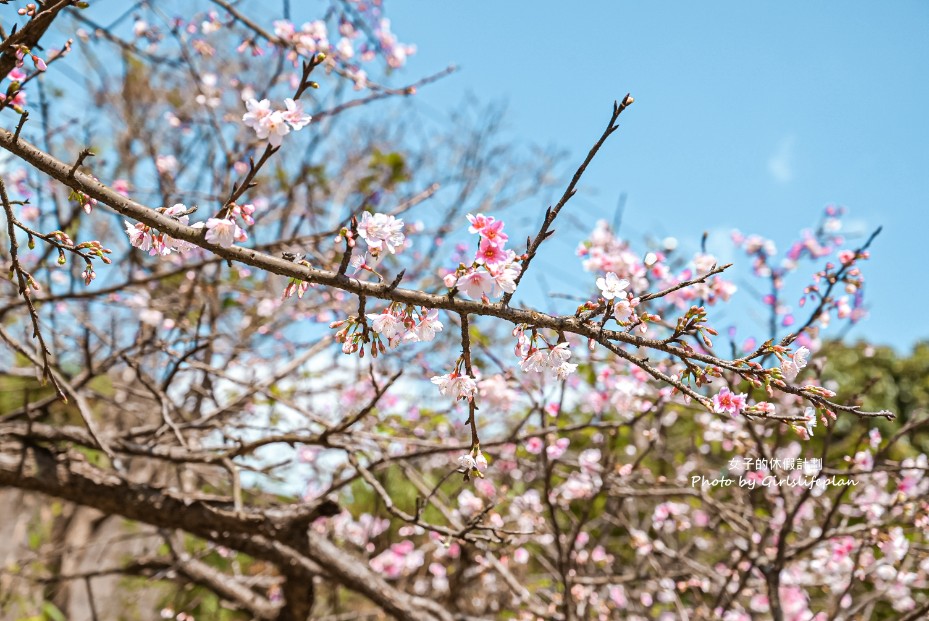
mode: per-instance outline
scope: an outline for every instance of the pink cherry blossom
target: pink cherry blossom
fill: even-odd
[[[746,395],[743,393],[736,394],[730,392],[729,388],[724,387],[712,399],[714,411],[718,413],[729,412],[732,416],[736,416],[746,406]]]
[[[207,232],[205,238],[209,242],[225,248],[231,247],[235,241],[242,242],[247,240],[247,233],[237,225],[234,220],[227,218],[209,218],[206,222],[205,227]]]
[[[473,299],[478,300],[490,295],[493,292],[495,285],[494,279],[489,272],[482,270],[473,270],[459,277],[456,283],[458,289]]]
[[[534,436],[527,439],[525,445],[526,450],[531,454],[535,455],[540,454],[544,447],[544,443],[542,439],[538,437]]]
[[[404,225],[403,220],[390,215],[378,213],[372,214],[365,211],[357,227],[359,236],[365,240],[372,255],[376,256],[385,250],[392,254],[396,254],[403,246],[405,239],[403,232]]]
[[[482,239],[477,256],[477,262],[490,266],[494,266],[507,260],[509,255],[498,245],[487,239]]]
[[[838,258],[840,262],[844,265],[849,265],[854,262],[855,258],[855,253],[850,250],[843,250],[838,253]]]
[[[246,102],[247,113],[243,115],[242,119],[245,125],[257,131],[265,119],[270,116],[272,112],[271,107],[271,103],[267,98],[260,101],[253,99],[248,99]]]
[[[577,364],[567,362],[571,355],[568,343],[564,342],[548,349],[537,349],[533,351],[521,361],[520,365],[523,371],[544,373],[552,370],[559,379],[564,379],[576,370]]]
[[[405,327],[402,318],[388,312],[378,314],[369,314],[365,316],[372,321],[371,327],[374,331],[388,339],[393,339],[405,331]]]
[[[468,230],[471,234],[481,233],[485,227],[494,222],[495,218],[491,216],[486,216],[482,214],[473,215],[471,214],[467,214],[467,218],[471,225]]]
[[[717,259],[712,255],[700,253],[695,256],[693,261],[698,275],[702,275],[710,272],[717,263]]]
[[[265,117],[256,129],[256,136],[260,139],[267,139],[271,146],[276,147],[281,145],[283,136],[290,132],[290,128],[280,111],[275,111]]]
[[[522,270],[522,266],[515,262],[511,262],[493,271],[493,277],[494,283],[502,292],[509,293],[515,292],[516,288],[516,280],[519,276]],[[493,297],[496,297],[496,290]]]
[[[458,500],[459,510],[464,516],[469,517],[478,513],[484,508],[484,501],[478,497],[469,489],[465,489],[458,495]]]
[[[614,301],[613,315],[617,322],[623,323],[628,322],[634,313],[634,308],[638,303],[638,297],[631,300],[627,298],[621,298]]]
[[[465,454],[458,457],[457,462],[460,468],[467,472],[477,468],[477,464],[475,458],[469,454]]]
[[[782,361],[780,366],[782,374],[786,380],[793,381],[798,375],[801,369],[805,368],[810,351],[807,347],[800,347],[791,357]]]
[[[477,392],[477,384],[473,378],[453,372],[453,373],[440,376],[435,376],[431,378],[431,382],[438,386],[441,394],[455,397],[456,400],[465,399],[471,401]]]
[[[546,455],[550,460],[554,460],[558,459],[564,455],[570,443],[570,439],[563,437],[557,439],[553,444],[549,444],[546,448]]]
[[[151,250],[152,245],[152,237],[147,226],[140,223],[134,225],[124,220],[125,228],[131,245],[145,251]]]
[[[508,239],[508,237],[502,230],[505,222],[496,220],[484,225],[480,232],[480,234],[483,240],[495,245],[502,247]]]
[[[287,111],[282,114],[285,121],[290,124],[294,131],[298,131],[310,123],[313,118],[304,112],[301,102],[288,98],[284,100]]]
[[[133,224],[124,220],[124,225],[131,245],[146,251],[151,255],[167,256],[172,252],[184,253],[192,249],[194,245],[182,240],[173,238],[165,234],[157,232],[150,227],[141,223]],[[163,214],[177,220],[180,224],[187,225],[189,220],[189,215],[185,214],[187,210],[185,205],[179,203],[170,207],[162,209]]]
[[[438,310],[432,309],[425,312],[420,321],[412,327],[406,335],[405,339],[410,341],[427,342],[434,340],[436,333],[442,331],[443,327],[442,322],[438,320]]]
[[[817,425],[817,417],[815,409],[811,407],[806,407],[804,414],[806,421],[804,425],[804,431],[806,432],[807,438],[813,437],[813,430]]]

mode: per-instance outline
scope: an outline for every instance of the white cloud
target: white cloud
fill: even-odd
[[[775,151],[768,160],[768,170],[774,180],[780,183],[788,183],[793,179],[794,175],[794,164],[793,166],[795,138],[792,134],[780,140]]]

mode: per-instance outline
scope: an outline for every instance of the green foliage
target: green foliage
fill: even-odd
[[[366,195],[371,193],[375,188],[386,191],[391,191],[399,184],[411,178],[404,156],[397,152],[389,152],[385,153],[375,147],[372,153],[368,167],[371,172],[360,179],[358,185],[359,191]]]
[[[865,410],[888,409],[896,414],[898,420],[892,421],[881,419],[872,421],[871,425],[876,426],[884,437],[888,437],[916,417],[929,415],[929,342],[917,343],[908,355],[900,355],[891,348],[859,342],[853,345],[830,343],[825,346],[819,356],[824,362],[823,381],[835,381],[839,389],[838,400],[859,402]],[[917,430],[900,440],[898,450],[908,449],[908,453],[929,451],[929,431]],[[862,422],[851,416],[840,416],[836,423],[836,435],[842,437],[861,433]]]

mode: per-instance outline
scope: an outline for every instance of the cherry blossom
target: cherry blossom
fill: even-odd
[[[571,355],[568,343],[564,342],[548,349],[535,349],[519,363],[523,371],[542,373],[548,371],[553,371],[559,379],[564,379],[576,370],[577,364],[567,362]]]
[[[442,331],[443,327],[442,323],[438,318],[438,311],[434,309],[423,312],[420,321],[411,327],[404,338],[409,341],[424,342],[428,342],[434,340],[436,333]]]
[[[488,463],[486,458],[479,447],[474,447],[469,454],[460,455],[457,461],[459,466],[465,472],[466,478],[473,476],[480,478],[484,477],[484,471],[488,468]]]
[[[378,314],[368,314],[367,317],[372,320],[372,328],[374,331],[388,339],[393,339],[405,331],[405,326],[402,318],[388,312]]]
[[[484,377],[478,382],[480,398],[483,405],[502,412],[507,412],[513,407],[519,396],[517,392],[509,386],[507,379],[501,374],[497,374],[489,377]]]
[[[698,275],[709,273],[717,263],[717,259],[712,255],[701,253],[695,256],[693,261]]]
[[[546,456],[551,460],[556,460],[562,457],[566,452],[570,444],[570,439],[563,437],[558,439],[553,443],[548,445],[545,450],[546,452]]]
[[[152,236],[149,227],[142,224],[132,224],[127,221],[124,221],[125,228],[131,245],[145,251],[152,249]]]
[[[498,244],[493,243],[490,239],[482,239],[477,256],[477,261],[491,267],[506,261],[509,257],[507,252]]]
[[[193,245],[185,241],[173,238],[165,234],[156,231],[150,227],[141,223],[133,224],[124,220],[125,229],[131,245],[140,249],[148,251],[150,255],[168,256],[172,252],[184,253],[192,249]],[[167,208],[163,208],[159,210],[165,215],[173,218],[183,225],[187,225],[190,217],[185,213],[187,209],[185,205],[179,203]]]
[[[296,131],[300,130],[311,122],[312,117],[304,112],[301,101],[295,101],[288,97],[285,101],[286,111],[282,115],[285,121]]]
[[[457,400],[465,399],[471,401],[477,393],[477,385],[474,379],[468,376],[455,372],[439,376],[435,376],[431,378],[431,382],[439,387],[440,394],[452,396]]]
[[[469,214],[466,217],[470,224],[468,231],[473,234],[480,234],[486,227],[495,222],[495,218],[492,216],[488,216],[480,213],[475,215]]]
[[[229,218],[210,218],[205,222],[206,234],[206,240],[225,248],[232,246],[234,242],[242,242],[247,240],[247,235],[244,230],[239,227],[233,219]]]
[[[624,324],[632,318],[634,314],[634,309],[638,302],[638,298],[629,299],[624,297],[616,300],[613,307],[613,315],[617,322]]]
[[[712,398],[713,408],[716,413],[723,413],[727,412],[735,417],[746,405],[746,396],[744,393],[736,394],[731,392],[728,387],[724,387]]]
[[[793,381],[802,369],[806,367],[808,358],[810,351],[807,347],[802,346],[789,358],[783,359],[780,366],[782,374],[786,380]]]
[[[507,263],[501,267],[491,272],[495,284],[502,292],[509,293],[513,293],[516,288],[516,280],[520,275],[522,268],[519,264],[515,262],[515,256],[510,254]]]
[[[815,410],[811,406],[805,409],[804,415],[806,420],[804,428],[807,438],[813,437],[813,430],[817,424],[817,418]]]
[[[484,270],[473,270],[459,277],[455,284],[456,287],[471,298],[478,300],[489,296],[494,290],[496,282],[490,273]]]
[[[244,124],[254,130],[257,138],[268,141],[271,146],[276,147],[281,145],[283,137],[288,134],[291,130],[298,131],[310,123],[312,117],[304,112],[301,104],[289,98],[285,100],[285,110],[272,110],[271,103],[268,99],[257,100],[249,97],[245,102],[247,111],[242,118]]]
[[[272,113],[270,100],[266,99],[259,100],[251,99],[247,99],[246,104],[247,112],[243,115],[242,119],[245,125],[257,131],[261,127],[264,122]]]
[[[267,139],[270,145],[274,147],[280,146],[284,135],[287,135],[290,131],[290,127],[286,122],[281,111],[275,111],[263,118],[261,122],[255,129],[257,138],[262,139]]]
[[[621,279],[613,272],[608,272],[605,277],[601,277],[596,280],[596,285],[601,291],[602,297],[608,300],[612,300],[616,297],[625,295],[625,290],[629,285],[629,281],[625,279]]]
[[[504,222],[500,220],[493,220],[488,222],[480,229],[479,233],[482,239],[487,242],[497,246],[502,247],[508,239],[508,236],[503,232]]]
[[[376,256],[385,250],[391,254],[396,254],[403,246],[405,239],[403,232],[404,224],[403,220],[390,215],[379,213],[372,214],[365,211],[357,227],[359,236],[366,241],[370,253]]]

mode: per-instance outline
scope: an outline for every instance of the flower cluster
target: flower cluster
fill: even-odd
[[[371,322],[371,329],[380,335],[386,338],[391,347],[395,347],[401,341],[417,341],[428,342],[435,338],[436,332],[442,332],[442,323],[439,319],[439,311],[432,309],[421,309],[418,314],[409,306],[401,313],[391,312],[395,305],[391,305],[386,312],[376,315],[367,315]]]
[[[433,340],[438,332],[442,331],[444,325],[438,318],[438,310],[422,308],[418,310],[413,306],[391,303],[383,313],[366,314],[363,321],[356,317],[332,322],[329,328],[340,328],[335,337],[342,345],[343,352],[347,354],[364,351],[363,345],[369,343],[371,354],[375,357],[380,353],[386,353],[385,339],[389,347],[394,348],[401,342],[428,342]]]
[[[814,273],[812,284],[806,287],[798,305],[803,308],[809,301],[815,304],[823,303],[816,318],[822,328],[828,327],[831,312],[835,311],[839,319],[849,319],[854,323],[865,316],[862,291],[863,281],[860,271],[855,264],[858,259],[868,259],[868,251],[839,250],[846,241],[841,234],[844,208],[830,205],[826,207],[819,225],[813,230],[801,231],[801,239],[793,243],[781,259],[777,261],[777,248],[772,241],[756,235],[744,235],[738,231],[732,232],[732,239],[753,261],[753,271],[756,276],[771,280],[772,292],[764,297],[764,302],[771,307],[783,327],[791,327],[796,321],[789,306],[785,304],[780,294],[786,274],[797,270],[804,259],[817,260],[837,253],[838,265],[829,261],[823,269]],[[827,287],[831,290],[835,284],[844,285],[846,296],[826,295],[822,289]]]
[[[421,308],[418,312],[410,305],[401,308],[400,304],[391,304],[383,313],[365,315],[371,322],[371,328],[376,334],[376,339],[381,337],[386,338],[390,347],[394,347],[402,341],[421,342],[428,342],[433,340],[438,332],[442,331],[444,325],[438,318],[438,310]]]
[[[242,118],[244,124],[254,130],[258,139],[267,140],[271,146],[276,147],[281,145],[283,136],[288,134],[291,130],[298,131],[310,123],[312,117],[304,112],[301,103],[289,98],[285,99],[285,110],[272,110],[270,101],[266,98],[259,101],[250,97],[246,102],[247,111]]]
[[[356,58],[362,61],[371,61],[379,54],[383,56],[390,68],[398,68],[403,66],[409,56],[415,53],[416,46],[400,43],[390,29],[390,21],[380,15],[379,3],[365,3],[354,10],[354,19],[341,18],[338,29],[339,40],[333,43],[326,22],[319,20],[304,23],[299,29],[289,20],[278,20],[274,22],[274,33],[279,39],[279,43],[291,48],[288,58],[295,62],[299,56],[310,57],[317,53],[323,52],[332,57],[332,62],[340,61],[346,65],[348,73],[360,86],[364,86],[364,72],[353,62]],[[363,33],[369,33],[369,41],[357,41]],[[365,21],[358,24],[358,19]]]
[[[41,58],[35,54],[33,54],[30,48],[25,45],[17,45],[15,48],[15,56],[16,60],[15,67],[21,69],[24,65],[25,57],[29,55],[37,71],[42,72],[47,71],[47,63]]]
[[[273,23],[275,35],[294,48],[297,53],[308,58],[319,52],[329,53],[332,47],[328,39],[328,29],[326,23],[320,19],[310,22],[305,22],[298,31],[294,24],[287,20],[278,20]]]
[[[561,342],[553,346],[549,345],[541,335],[533,328],[528,335],[524,334],[527,326],[520,324],[513,330],[513,335],[517,337],[517,344],[515,348],[515,355],[521,359],[520,366],[523,371],[540,373],[553,372],[560,379],[564,379],[576,370],[578,365],[567,361],[572,356],[567,342]]]
[[[239,226],[233,218],[228,217],[226,218],[209,218],[205,224],[197,223],[205,227],[206,231],[205,239],[209,242],[225,248],[232,246],[234,242],[242,242],[246,241],[248,237],[246,232]]]
[[[151,255],[167,256],[172,252],[184,253],[192,249],[194,245],[182,240],[173,238],[142,223],[132,224],[125,220],[124,224],[131,245],[149,253]],[[174,218],[182,225],[187,225],[189,218],[187,214],[188,208],[184,205],[179,203],[167,208],[161,208],[157,210],[164,215]]]
[[[371,568],[387,579],[395,579],[416,571],[423,564],[424,552],[416,547],[415,543],[409,540],[405,540],[399,543],[394,544],[377,556],[370,560]]]
[[[457,461],[459,466],[465,474],[465,480],[469,480],[471,476],[482,478],[484,477],[483,471],[487,470],[488,464],[487,459],[481,451],[479,446],[474,446],[469,454],[459,456]]]
[[[834,310],[839,319],[848,319],[853,323],[861,320],[867,314],[864,305],[863,290],[864,278],[856,264],[858,260],[870,259],[869,251],[854,251],[845,249],[837,252],[838,266],[828,261],[823,269],[813,274],[813,282],[804,289],[804,294],[798,303],[802,307],[808,302],[823,302],[818,320],[823,327],[829,326],[830,312]],[[824,294],[823,288],[831,288],[835,284],[842,284],[847,295],[831,296]]]
[[[232,202],[221,213],[225,212],[225,217],[215,218],[210,218],[204,223],[195,223],[194,228],[206,228],[205,239],[209,242],[225,248],[232,246],[236,242],[247,242],[248,236],[244,229],[238,225],[236,219],[241,218],[246,225],[253,225],[255,221],[253,215],[256,209],[253,204],[240,205]]]
[[[731,392],[728,387],[723,387],[712,399],[713,410],[717,413],[728,413],[735,417],[746,407],[747,397],[745,393],[736,394]]]
[[[523,269],[519,263],[524,257],[517,256],[512,250],[504,249],[508,236],[503,232],[504,222],[483,214],[467,215],[470,224],[469,233],[477,233],[480,237],[480,242],[474,261],[468,266],[461,264],[456,271],[448,274],[444,277],[444,284],[450,288],[455,287],[473,299],[489,302],[489,298],[498,297],[504,293],[514,293],[516,286],[516,281]]]
[[[596,280],[596,285],[600,289],[602,297],[607,300],[612,300],[613,318],[622,325],[627,325],[635,314],[634,308],[639,305],[639,299],[625,290],[629,285],[629,280],[621,279],[613,272],[608,272],[605,277],[601,277]],[[646,324],[642,322],[639,329],[644,332],[646,328]]]
[[[709,305],[728,300],[738,289],[733,283],[719,276],[714,276],[704,281],[675,289],[675,285],[709,273],[717,262],[714,256],[702,252],[695,255],[691,263],[693,267],[688,267],[675,274],[671,264],[671,253],[677,246],[677,241],[671,237],[663,241],[663,250],[650,252],[642,256],[632,250],[629,243],[615,236],[607,222],[603,220],[597,222],[589,238],[578,246],[577,253],[583,260],[583,268],[587,271],[606,274],[597,280],[598,286],[604,293],[603,297],[608,300],[615,300],[613,308],[614,316],[622,325],[634,318],[633,310],[639,301],[625,290],[643,292],[650,288],[661,290],[674,289],[663,297],[666,302],[683,309],[700,300]],[[639,326],[644,331],[644,323]]]
[[[437,385],[441,394],[449,396],[453,396],[456,400],[462,400],[473,401],[478,389],[476,381],[471,377],[460,372],[460,369],[451,373],[439,376],[434,376],[430,379],[433,384]]]
[[[395,254],[404,247],[405,237],[403,233],[404,224],[403,220],[390,215],[379,213],[372,213],[365,211],[357,225],[358,236],[366,242],[368,251],[372,256],[377,257],[384,251]],[[343,233],[350,242],[352,241],[350,231],[345,230]]]
[[[789,381],[793,381],[802,369],[806,367],[808,358],[810,351],[807,347],[803,346],[796,350],[794,354],[789,357],[783,354],[777,353],[781,361],[780,367],[783,378]]]
[[[583,258],[583,268],[590,272],[612,272],[630,283],[635,291],[645,291],[648,287],[648,268],[639,256],[631,250],[628,243],[616,237],[605,220],[600,220],[596,224],[588,240],[581,243],[577,249],[577,255]],[[653,265],[659,265],[657,254]]]

